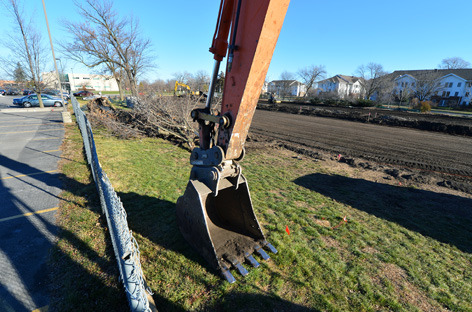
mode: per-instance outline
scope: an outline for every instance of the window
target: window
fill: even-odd
[[[86,80],[90,80],[90,78],[88,77],[84,77],[81,79]]]
[[[447,82],[445,82],[445,88],[447,88],[449,83]]]
[[[93,78],[93,80],[100,80],[100,78]]]
[[[453,85],[452,81],[450,84],[449,82],[449,84],[450,89]]]
[[[73,79],[80,79],[80,77],[73,77]]]
[[[460,81],[457,85],[457,87],[461,87],[461,83]]]
[[[455,95],[453,96],[457,97],[459,94],[459,92],[455,92]]]
[[[450,95],[450,91],[447,91],[446,96],[447,97],[451,96]]]
[[[446,91],[443,91],[442,96],[443,97],[447,96],[446,95]]]
[[[411,85],[413,87],[415,87],[415,82],[412,82]]]
[[[466,92],[465,95],[465,97],[469,97],[470,93],[468,92]]]

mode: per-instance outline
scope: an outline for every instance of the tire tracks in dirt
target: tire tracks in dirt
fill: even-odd
[[[395,127],[377,125],[330,118],[292,114],[262,110],[257,110],[249,132],[279,141],[303,146],[304,148],[324,151],[332,155],[340,155],[373,161],[379,164],[386,164],[421,171],[427,174],[438,174],[442,176],[452,177],[472,185],[472,137],[452,135],[442,133]]]

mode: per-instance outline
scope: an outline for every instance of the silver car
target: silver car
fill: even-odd
[[[52,106],[57,107],[64,106],[64,104],[61,100],[60,98],[45,94],[41,94],[41,98],[45,107],[50,107]],[[33,94],[22,98],[22,106],[25,107],[39,106],[39,102],[38,98],[36,94]]]

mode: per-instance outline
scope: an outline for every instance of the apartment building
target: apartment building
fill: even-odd
[[[362,82],[362,78],[353,76],[337,75],[332,77],[318,82],[318,87],[320,90],[320,94],[326,94],[330,93],[335,95],[342,99],[349,98],[359,98],[364,92]]]
[[[394,91],[397,95],[401,92],[409,94],[413,97],[423,96],[427,99],[435,102],[442,106],[470,105],[472,98],[472,69],[434,69],[432,70],[408,70],[396,71],[391,74],[394,79]]]

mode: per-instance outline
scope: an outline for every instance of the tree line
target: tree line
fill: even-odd
[[[377,98],[380,101],[387,101],[391,99],[392,95],[401,101],[405,101],[409,98],[414,97],[420,101],[424,101],[440,90],[440,74],[433,71],[427,71],[416,75],[415,89],[411,87],[398,94],[393,94],[395,87],[393,84],[392,77],[389,77],[390,72],[384,69],[381,64],[371,62],[359,66],[354,73],[356,77],[360,78],[360,82],[363,88],[362,98],[367,99]],[[283,93],[289,93],[289,83],[294,80],[298,80],[306,86],[304,97],[316,96],[317,93],[314,87],[319,82],[327,78],[327,72],[324,65],[310,65],[298,70],[295,74],[287,71],[281,72],[280,79],[282,84],[281,88]],[[437,66],[440,69],[461,69],[470,68],[471,64],[459,57],[444,58],[441,63]],[[286,86],[282,85],[285,81]]]
[[[68,32],[70,36],[67,40],[59,43],[61,53],[65,58],[82,64],[99,74],[111,74],[118,83],[122,99],[124,94],[122,86],[128,85],[133,96],[138,96],[137,86],[139,78],[147,71],[154,67],[154,59],[151,52],[152,42],[141,34],[138,20],[130,16],[120,16],[114,8],[111,0],[87,0],[73,2],[82,20],[78,21],[62,20],[64,30]],[[2,42],[4,46],[10,50],[11,54],[0,59],[6,74],[15,78],[29,81],[39,96],[44,88],[41,75],[49,64],[48,59],[49,50],[45,46],[40,32],[31,17],[32,12],[25,12],[23,3],[19,0],[1,0],[2,4],[10,14],[12,21],[12,31],[7,32],[7,39]]]

